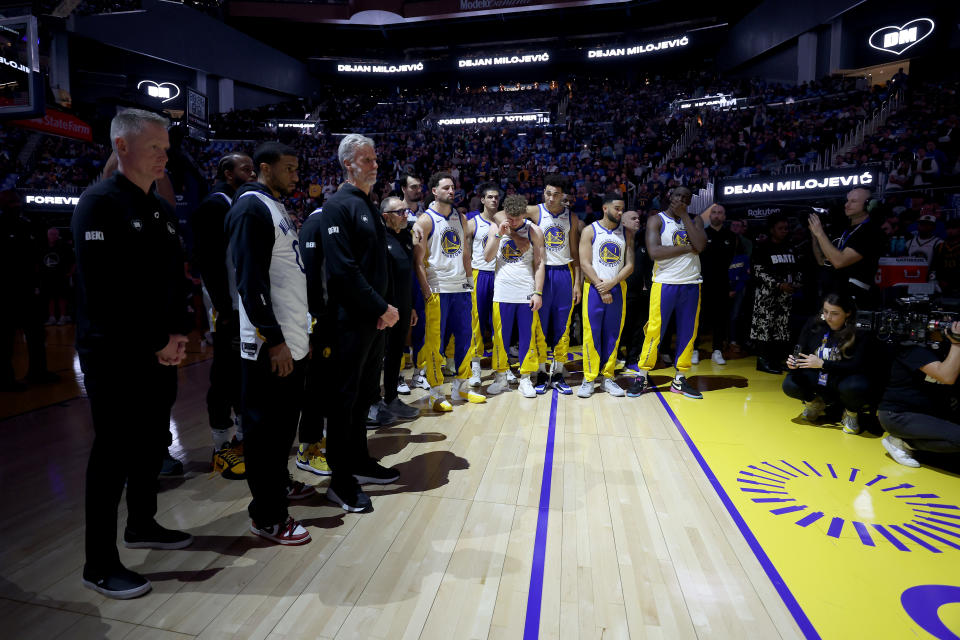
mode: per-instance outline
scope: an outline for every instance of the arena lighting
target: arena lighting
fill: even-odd
[[[545,51],[540,53],[474,58],[464,58],[458,60],[458,68],[472,68],[492,66],[500,66],[520,64],[539,63],[550,62],[550,53]]]
[[[525,113],[493,114],[491,115],[456,117],[442,118],[436,121],[437,126],[456,126],[475,125],[498,124],[521,124],[544,125],[550,124],[550,117],[548,112],[529,112]]]
[[[588,59],[596,59],[631,56],[681,47],[686,47],[689,43],[689,37],[685,35],[681,38],[677,38],[627,47],[603,49],[592,49],[587,52]]]
[[[137,86],[137,90],[142,90],[151,97],[160,99],[162,104],[175,99],[180,96],[180,90],[179,86],[173,83],[169,82],[158,83],[151,80],[141,80]]]
[[[873,32],[868,39],[869,46],[875,49],[893,54],[897,56],[901,55],[906,51],[932,34],[935,28],[934,20],[927,18],[917,18],[906,23],[901,26],[885,26]]]
[[[419,72],[424,70],[424,62],[417,62],[415,63],[395,65],[377,64],[337,64],[337,71],[343,73],[382,73],[386,74]]]

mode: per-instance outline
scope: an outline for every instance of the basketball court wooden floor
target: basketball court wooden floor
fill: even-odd
[[[960,620],[960,478],[942,469],[900,467],[885,455],[876,436],[844,436],[836,425],[812,426],[796,420],[800,408],[779,393],[780,378],[753,371],[753,359],[697,365],[690,379],[706,392],[703,402],[668,394],[618,399],[597,392],[590,400],[549,394],[530,401],[515,392],[370,433],[371,450],[402,471],[399,484],[373,488],[374,513],[346,514],[319,495],[291,508],[311,530],[313,543],[287,549],[265,543],[248,533],[246,484],[209,474],[210,444],[203,403],[209,364],[199,355],[181,370],[180,394],[173,414],[174,453],[188,462],[185,478],[163,481],[158,520],[193,532],[196,544],[181,551],[120,550],[126,565],[149,576],[155,590],[136,601],[111,601],[81,587],[83,474],[92,434],[86,400],[53,397],[54,404],[0,421],[2,500],[0,532],[0,614],[6,638],[664,638],[957,638]],[[327,482],[294,469],[295,476],[324,488]],[[1,394],[5,412],[10,414],[11,394]]]

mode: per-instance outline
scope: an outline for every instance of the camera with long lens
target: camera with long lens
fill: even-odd
[[[954,309],[949,309],[940,301],[934,301],[929,296],[919,295],[897,299],[897,308],[875,311],[858,311],[856,315],[856,328],[874,333],[878,339],[888,343],[903,343],[926,344],[934,347],[939,346],[935,334],[941,334],[955,341],[960,341],[960,336],[953,334],[950,328],[952,323],[960,320],[960,312]]]

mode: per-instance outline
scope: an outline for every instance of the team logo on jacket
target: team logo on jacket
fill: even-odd
[[[686,229],[678,229],[673,232],[672,238],[673,246],[686,246],[690,244],[687,234]]]
[[[599,259],[602,264],[606,266],[614,266],[620,263],[622,256],[622,249],[620,245],[611,241],[602,242],[598,252]]]
[[[514,263],[519,262],[522,258],[523,254],[517,247],[512,239],[508,239],[501,245],[500,252],[500,256],[503,261],[507,263]]]
[[[447,229],[442,235],[440,244],[442,253],[446,256],[451,257],[459,255],[462,253],[462,242],[460,237],[454,229]]]
[[[548,226],[544,231],[544,241],[547,249],[553,251],[560,251],[565,247],[566,241],[566,235],[564,229],[557,225]]]

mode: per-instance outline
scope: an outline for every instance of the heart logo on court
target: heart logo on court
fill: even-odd
[[[175,99],[180,95],[180,89],[176,84],[169,82],[158,83],[151,80],[143,80],[138,83],[137,89],[145,91],[149,96],[160,99],[162,104]]]
[[[876,30],[869,36],[869,45],[873,48],[900,56],[909,49],[931,35],[934,30],[935,25],[934,21],[928,18],[918,18],[899,26],[886,26]]]

